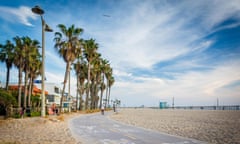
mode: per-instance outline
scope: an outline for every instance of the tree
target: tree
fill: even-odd
[[[107,64],[105,68],[105,74],[104,72],[106,79],[106,93],[105,102],[105,106],[106,108],[108,104],[109,106],[109,98],[108,100],[109,96],[108,97],[109,92],[108,94],[109,88],[109,80],[111,76],[112,68],[111,70],[110,64]]]
[[[61,58],[62,57],[66,63],[66,68],[64,80],[63,85],[62,96],[60,102],[60,114],[62,109],[63,98],[67,81],[68,79],[68,75],[70,71],[70,67],[73,61],[76,59],[77,55],[77,54],[81,53],[78,51],[81,51],[81,45],[79,39],[80,34],[83,32],[83,29],[79,28],[75,28],[75,26],[73,25],[68,28],[62,24],[59,24],[58,27],[60,30],[60,32],[57,32],[56,31],[54,41],[55,39],[55,47],[57,50]]]
[[[10,70],[12,67],[14,59],[14,44],[12,44],[10,40],[7,40],[5,45],[0,45],[0,60],[1,62],[5,62],[6,64],[7,71],[6,78],[6,84],[5,89],[8,90],[9,79],[10,75]]]
[[[28,82],[30,74],[30,69],[32,65],[32,64],[35,60],[36,59],[36,55],[40,54],[38,53],[39,43],[37,40],[31,40],[31,38],[27,37],[22,37],[23,47],[25,53],[23,54],[25,54],[23,59],[24,63],[25,80],[24,85],[24,107],[28,106],[27,105],[28,86],[28,85],[30,82],[30,80],[28,84]],[[28,103],[29,104],[28,107],[30,104],[30,96],[29,94]]]
[[[91,109],[93,109],[97,108],[97,106],[99,99],[98,93],[100,88],[101,74],[101,68],[100,70],[101,64],[100,57],[101,55],[97,53],[96,54],[93,61],[93,68],[91,72],[91,88],[92,86],[91,91]]]
[[[14,63],[17,67],[18,69],[18,74],[19,72],[18,76],[19,80],[18,81],[18,107],[21,107],[21,103],[22,87],[21,85],[22,81],[22,73],[24,66],[24,60],[25,52],[24,52],[22,39],[19,37],[17,36],[13,38],[15,42],[16,46],[15,44],[15,52],[14,50],[15,54]]]
[[[84,61],[83,57],[79,57],[77,63],[74,64],[74,68],[76,72],[77,80],[77,92],[79,93],[80,97],[79,108],[76,108],[80,110],[82,109],[82,100],[83,100],[82,96],[84,92],[84,83],[87,78],[87,66],[86,61]],[[77,104],[78,102],[78,96],[77,98]]]
[[[28,100],[27,105],[30,106],[31,106],[31,97],[33,85],[33,82],[36,77],[42,73],[40,73],[41,67],[41,63],[42,65],[41,59],[40,61],[41,56],[38,50],[39,47],[40,49],[40,43],[36,40],[31,40],[30,38],[30,45],[28,47],[28,51],[25,60],[25,72],[27,76],[26,80],[29,80],[28,87],[27,86],[27,83],[25,83],[25,94],[26,96],[28,91]],[[26,89],[27,87],[28,89]]]
[[[103,93],[106,88],[106,84],[104,82],[105,77],[104,76],[108,67],[107,66],[109,65],[109,61],[108,61],[105,59],[101,59],[101,68],[100,66],[101,70],[101,75],[102,75],[100,87],[101,92],[100,99],[100,104],[99,108],[101,108],[103,103],[102,104],[103,98]]]
[[[108,84],[109,89],[108,100],[108,104],[109,106],[110,94],[111,88],[115,81],[114,77],[111,75],[111,76],[108,83],[109,85]]]
[[[85,58],[87,59],[88,65],[88,71],[87,86],[87,90],[86,97],[85,106],[87,110],[88,108],[89,101],[90,85],[90,81],[91,67],[94,57],[96,54],[97,48],[98,50],[98,45],[95,41],[94,39],[89,39],[91,40],[85,40],[83,44],[84,54]]]
[[[33,92],[34,81],[37,77],[38,76],[41,74],[41,67],[42,63],[40,59],[36,58],[34,62],[32,64],[31,62],[30,69],[30,74],[29,78],[30,77],[29,83],[29,87],[28,94],[29,92],[28,96],[29,94],[28,101],[28,106],[31,106],[31,95]],[[40,53],[39,56],[40,58]]]

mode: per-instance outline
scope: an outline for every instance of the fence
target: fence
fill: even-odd
[[[200,110],[240,110],[240,105],[232,105],[230,106],[175,106],[174,109],[185,109]],[[167,107],[167,109],[173,109],[173,107]]]

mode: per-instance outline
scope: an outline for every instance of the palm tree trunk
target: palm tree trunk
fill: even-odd
[[[79,109],[80,110],[82,110],[82,104],[83,98],[82,100],[83,89],[84,85],[82,85],[84,84],[80,85],[80,91],[79,92],[80,96]]]
[[[22,86],[21,87],[22,79],[22,68],[19,67],[19,74],[18,87],[18,106],[20,109],[21,105],[21,100]]]
[[[79,88],[79,84],[78,75],[80,74],[77,74],[77,87],[76,100],[76,111],[78,111],[78,101],[79,103],[78,98]]]
[[[104,83],[104,74],[102,74],[102,82],[103,84],[101,84],[101,91],[100,104],[99,108],[100,110],[102,106],[102,102],[103,94],[105,88],[103,88]]]
[[[28,73],[26,70],[25,74],[25,78],[24,87],[24,105],[25,109],[27,105],[27,97],[28,87],[27,83],[28,79]]]
[[[101,91],[100,102],[99,109],[101,109],[102,105],[102,101],[103,93],[103,89],[101,89]]]
[[[64,97],[65,89],[68,78],[68,73],[70,70],[70,62],[67,62],[66,67],[65,75],[63,84],[62,95],[60,102],[60,114],[62,111],[63,97]]]
[[[33,84],[32,86],[33,82],[33,78],[34,77],[30,76],[29,84],[28,95],[28,106],[31,107],[31,98],[32,92],[32,88]]]
[[[94,82],[92,79],[90,89],[90,95],[91,99],[90,104],[90,109],[93,109],[94,107]]]
[[[7,67],[7,74],[6,79],[7,77],[6,81],[6,85],[5,89],[8,90],[9,80],[10,73],[10,69],[11,68]]]
[[[89,97],[90,83],[90,60],[88,63],[88,76],[87,89],[86,97],[85,106],[86,111],[88,108],[88,101]]]
[[[110,88],[109,86],[109,90],[108,99],[108,104],[109,106],[110,94],[111,86]]]
[[[108,93],[108,85],[106,88],[106,92],[105,105],[105,109],[107,107],[107,103]]]

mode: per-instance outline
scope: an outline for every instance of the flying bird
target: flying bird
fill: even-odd
[[[104,17],[112,17],[109,15],[103,14]]]

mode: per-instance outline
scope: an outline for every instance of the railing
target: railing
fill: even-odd
[[[222,106],[175,106],[174,108],[172,107],[166,107],[166,109],[185,109],[192,110],[190,109],[195,110],[240,110],[240,105],[231,105],[229,106],[226,105]]]

